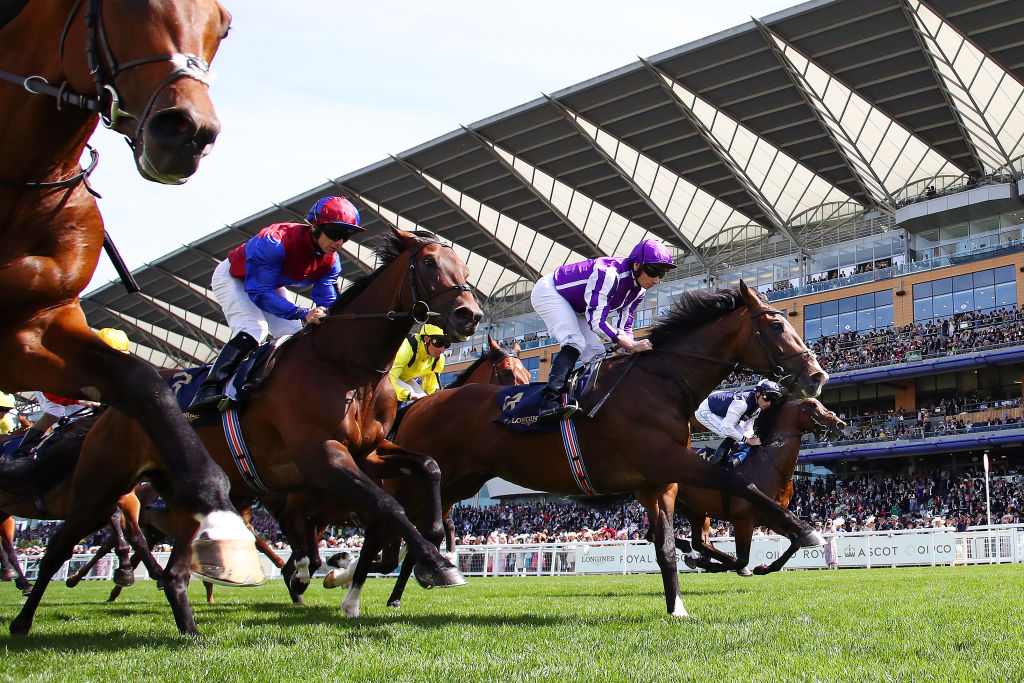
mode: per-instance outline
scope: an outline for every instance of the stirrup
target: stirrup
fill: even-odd
[[[212,414],[214,412],[222,412],[230,407],[232,403],[232,399],[223,394],[218,394],[206,399],[192,402],[184,412],[194,415]]]
[[[573,418],[580,412],[580,408],[577,402],[567,396],[563,395],[563,402],[545,405],[542,405],[538,411],[538,422],[552,422],[561,421]]]

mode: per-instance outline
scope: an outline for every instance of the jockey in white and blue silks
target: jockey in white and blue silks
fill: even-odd
[[[221,388],[243,358],[269,336],[280,337],[301,330],[301,321],[317,325],[327,314],[327,308],[337,299],[337,281],[342,270],[337,253],[352,234],[364,231],[357,208],[345,197],[325,197],[317,201],[306,216],[307,223],[281,223],[268,226],[248,241],[232,250],[214,271],[211,284],[215,299],[221,306],[233,336],[221,351],[188,409],[189,413],[198,414],[223,404],[226,398]],[[303,287],[311,285],[312,308],[297,306],[285,297],[287,286]]]
[[[603,336],[629,352],[645,351],[651,348],[649,340],[634,340],[632,330],[634,316],[647,290],[660,282],[660,278],[676,266],[667,247],[660,240],[650,239],[637,244],[628,257],[606,257],[565,265],[536,282],[531,297],[533,307],[543,320],[550,335],[558,341],[561,349],[552,360],[547,385],[543,390],[538,418],[541,422],[569,419],[579,407],[566,394],[566,378],[578,360],[590,361],[604,352]]]
[[[782,399],[782,391],[778,384],[768,379],[763,379],[752,389],[744,391],[718,391],[711,394],[700,404],[695,413],[696,420],[724,439],[712,458],[712,462],[729,464],[729,457],[733,448],[737,443],[752,446],[760,445],[760,439],[754,435],[754,422],[761,412]],[[745,450],[738,459],[740,463],[745,457]]]

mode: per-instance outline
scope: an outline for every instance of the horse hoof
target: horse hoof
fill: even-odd
[[[78,585],[80,579],[76,576],[71,576],[66,581],[66,588],[73,588]]]
[[[16,579],[18,575],[13,569],[8,568],[3,570],[2,574],[0,574],[0,580],[5,582],[12,581]]]
[[[748,577],[753,575],[753,573],[748,567],[743,567],[743,568],[736,570],[736,574],[743,577]]]
[[[425,565],[417,564],[414,568],[414,575],[418,583],[424,588],[429,589],[437,587],[452,587],[464,585],[468,582],[455,567],[451,566],[436,568]]]
[[[797,539],[797,544],[801,547],[819,547],[825,545],[825,540],[819,533],[813,530],[808,530]]]
[[[24,619],[19,616],[12,621],[10,627],[10,634],[16,636],[27,636],[31,628],[32,623],[30,619]]]
[[[124,588],[132,586],[135,581],[134,572],[127,568],[123,569],[119,568],[114,572],[113,581],[116,585]]]
[[[392,600],[387,603],[387,606],[394,609],[400,609],[401,607],[401,601],[399,600]]]
[[[759,576],[768,574],[771,571],[767,565],[761,565],[754,568],[754,574]]]
[[[229,586],[254,586],[264,583],[265,578],[251,533],[248,539],[213,540],[208,538],[197,537],[192,543],[193,555],[191,567],[192,574],[202,580]]]
[[[344,569],[333,569],[326,574],[323,580],[323,587],[326,589],[332,589],[340,587],[346,587],[351,583],[351,578]]]
[[[697,564],[697,557],[696,553],[687,553],[682,556],[684,563],[689,569],[696,569],[698,565]]]
[[[32,591],[33,587],[32,584],[28,584],[28,585],[22,588],[21,589],[22,595],[26,597],[30,595]]]

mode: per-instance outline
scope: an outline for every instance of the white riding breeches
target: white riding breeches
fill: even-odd
[[[222,309],[233,336],[244,331],[262,343],[270,334],[277,338],[299,332],[301,328],[301,321],[283,319],[266,313],[255,305],[245,290],[243,280],[230,275],[230,263],[226,258],[214,270],[211,285],[214,296]],[[288,298],[288,291],[283,286],[277,290],[281,296]]]
[[[742,421],[734,425],[725,423],[725,418],[720,417],[709,409],[706,401],[699,406],[694,415],[699,422],[722,438],[731,437],[740,443],[753,435],[753,419],[746,421]]]
[[[584,315],[576,313],[568,301],[557,292],[553,280],[553,275],[547,275],[536,282],[531,295],[531,302],[534,309],[544,322],[549,334],[555,338],[561,347],[571,346],[580,351],[579,361],[585,363],[604,354],[604,344],[600,336],[590,328]]]
[[[413,379],[405,380],[401,379],[394,380],[397,385],[410,391],[410,398],[421,398],[427,396],[418,379]]]

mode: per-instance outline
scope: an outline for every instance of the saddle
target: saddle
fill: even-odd
[[[233,376],[227,381],[224,393],[231,399],[233,405],[243,404],[247,396],[260,387],[273,370],[282,348],[291,337],[291,334],[263,343],[243,358]],[[220,422],[219,413],[212,413],[196,416],[186,412],[198,390],[200,385],[209,373],[211,366],[206,365],[201,367],[184,369],[174,373],[168,380],[168,384],[174,393],[180,408],[186,415],[192,425],[197,427]]]
[[[539,423],[537,419],[541,401],[541,391],[547,383],[532,383],[528,385],[509,386],[498,393],[497,402],[501,412],[495,421],[505,425],[515,431],[557,432],[560,428],[558,422],[548,423]],[[582,406],[593,393],[593,389],[601,364],[599,360],[579,367],[571,372],[567,381],[571,395]],[[583,415],[592,416],[584,410]]]

